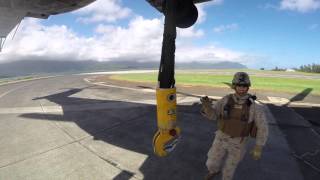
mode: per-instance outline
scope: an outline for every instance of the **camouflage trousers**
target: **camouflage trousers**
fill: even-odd
[[[214,173],[219,172],[222,168],[222,179],[225,180],[232,180],[235,171],[238,164],[242,159],[245,153],[245,147],[247,139],[247,138],[241,139],[243,138],[232,138],[229,136],[218,130],[216,133],[216,135],[212,145],[208,153],[208,158],[206,164],[207,167],[210,173]],[[224,165],[223,169],[222,164],[224,164]],[[225,162],[222,161],[225,160]]]

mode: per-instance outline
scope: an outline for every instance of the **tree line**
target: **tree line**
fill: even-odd
[[[295,70],[299,71],[306,72],[316,73],[320,73],[320,64],[309,64],[307,65],[303,65],[299,67],[301,68]]]
[[[294,71],[306,72],[311,73],[320,73],[320,64],[316,64],[314,63],[312,64],[302,65],[298,68],[293,68]],[[281,68],[280,68],[276,66],[276,67],[270,70],[275,71],[286,71],[289,69]],[[265,70],[264,68],[260,68],[260,70]]]

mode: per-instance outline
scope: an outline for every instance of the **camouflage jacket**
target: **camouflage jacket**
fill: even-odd
[[[256,141],[256,145],[258,145],[262,146],[266,143],[268,135],[268,127],[267,123],[264,109],[263,105],[259,104],[254,101],[253,100],[249,110],[249,123],[253,121],[254,121],[258,129],[257,134]],[[221,117],[221,113],[223,113],[224,109],[224,107],[227,103],[229,96],[228,94],[221,99],[216,102],[216,104],[212,105],[212,110],[210,114],[206,114],[206,117],[211,120],[217,120]],[[231,94],[237,104],[241,104],[246,103],[247,100],[249,96],[249,94],[243,97],[239,97],[235,94]]]

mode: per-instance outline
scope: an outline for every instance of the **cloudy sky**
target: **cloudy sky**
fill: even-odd
[[[251,68],[296,67],[303,64],[320,63],[320,4],[320,0],[248,0],[244,1],[232,0],[215,0],[215,1],[198,5],[199,15],[198,22],[193,27],[186,29],[178,29],[176,61],[183,62],[199,61],[208,62],[230,61],[243,63]],[[60,15],[52,16],[47,20],[41,20],[25,17],[12,41],[13,32],[10,34],[3,51],[0,55],[0,61],[8,61],[34,58],[56,60],[97,60],[101,61],[120,60],[145,61],[159,61],[160,56],[163,28],[163,16],[143,0],[98,0],[88,6],[73,12]]]

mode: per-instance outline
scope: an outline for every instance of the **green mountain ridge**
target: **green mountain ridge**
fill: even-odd
[[[15,61],[11,62],[0,63],[0,76],[6,77],[11,76],[22,76],[36,74],[72,73],[81,72],[106,71],[129,70],[137,70],[154,69],[158,69],[159,62],[148,62],[126,61],[109,61],[103,62],[87,60],[89,61],[66,61],[32,60],[19,61]],[[248,68],[240,63],[230,62],[209,63],[197,62],[191,62],[181,63],[177,62],[176,65],[176,69],[235,69]]]

